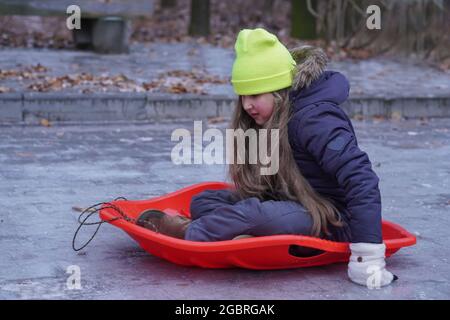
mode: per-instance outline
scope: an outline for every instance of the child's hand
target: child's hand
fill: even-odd
[[[385,251],[386,247],[384,243],[379,244],[371,243],[350,243],[351,254],[348,266],[348,275],[351,281],[361,285],[366,286],[370,289],[377,288],[388,285],[399,278],[385,269]]]

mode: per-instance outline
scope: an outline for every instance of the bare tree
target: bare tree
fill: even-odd
[[[292,8],[291,13],[291,36],[301,39],[317,39],[316,26],[316,18],[313,6],[317,1],[305,0],[291,0],[291,4]]]
[[[160,4],[162,8],[172,8],[176,7],[176,2],[178,1],[174,0],[160,0]]]
[[[193,36],[208,36],[210,31],[210,0],[191,0],[191,18],[189,28],[189,34]]]
[[[352,49],[368,49],[375,53],[392,52],[411,54],[421,58],[431,58],[435,60],[446,59],[450,54],[450,36],[448,32],[450,23],[450,1],[436,0],[417,0],[413,1],[397,0],[335,0],[331,1],[323,0],[318,0],[317,10],[318,16],[317,27],[321,37],[328,41],[335,41],[341,47]],[[369,30],[366,26],[366,21],[368,17],[366,10],[369,5],[378,5],[381,10],[381,30]]]

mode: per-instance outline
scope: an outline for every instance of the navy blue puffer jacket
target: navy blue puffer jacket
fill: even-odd
[[[381,221],[381,201],[380,192],[378,187],[379,179],[373,170],[368,155],[359,148],[351,121],[339,106],[348,98],[350,85],[345,76],[340,73],[331,71],[325,71],[305,89],[291,90],[290,95],[293,111],[293,115],[288,126],[290,143],[299,169],[315,190],[332,201],[340,211],[343,218],[349,225],[353,242],[382,243]]]

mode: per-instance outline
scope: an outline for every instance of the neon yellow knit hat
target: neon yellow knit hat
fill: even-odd
[[[261,28],[254,29],[244,29],[239,32],[235,45],[236,58],[233,65],[231,81],[236,94],[241,95],[250,95],[271,92],[291,86],[293,77],[293,69],[297,65],[286,47],[280,42],[276,36]]]

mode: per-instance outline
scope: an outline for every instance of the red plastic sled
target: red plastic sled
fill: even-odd
[[[196,242],[177,239],[153,232],[123,219],[119,219],[109,222],[123,230],[139,243],[142,248],[151,254],[180,265],[208,268],[227,268],[238,267],[263,270],[272,269],[280,269],[317,266],[340,262],[348,262],[350,252],[348,243],[330,241],[312,237],[297,235],[284,235],[268,236],[213,242]],[[158,209],[170,214],[183,214],[189,217],[189,209],[192,196],[206,189],[221,189],[230,188],[229,184],[221,182],[207,182],[189,186],[169,194],[147,200],[132,201],[122,200],[111,202],[122,209],[130,218],[137,218],[138,214],[147,209],[152,208]],[[382,227],[384,241],[387,248],[385,256],[389,257],[403,247],[414,245],[416,241],[416,237],[398,225],[384,220]],[[299,257],[289,254],[289,248],[293,245],[317,249],[325,252],[309,257]],[[118,213],[114,210],[109,208],[101,208],[100,213],[100,219],[107,220],[118,217]]]

